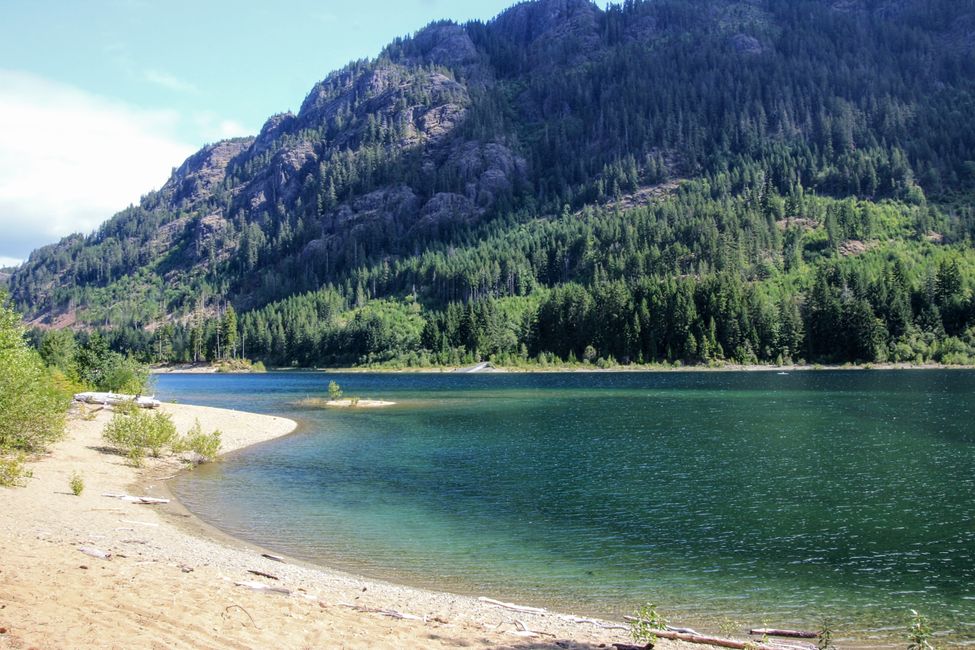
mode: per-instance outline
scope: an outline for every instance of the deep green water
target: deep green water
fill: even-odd
[[[664,373],[461,375],[422,375],[289,373],[233,376],[163,375],[156,388],[161,399],[286,415],[303,423],[296,434],[233,454],[224,461],[183,474],[173,481],[174,491],[193,513],[231,534],[296,557],[403,582],[558,607],[579,613],[621,615],[652,599],[672,620],[714,627],[724,618],[751,624],[814,626],[830,615],[842,633],[868,637],[902,633],[910,607],[921,610],[956,641],[975,640],[975,373],[966,371],[814,372],[788,373]],[[297,407],[297,399],[323,395],[328,379],[336,379],[348,394],[395,400],[400,405],[386,410],[337,411]]]

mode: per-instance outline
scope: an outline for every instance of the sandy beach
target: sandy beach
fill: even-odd
[[[280,562],[261,556],[266,551],[220,534],[188,514],[177,502],[148,506],[102,495],[110,493],[169,498],[163,481],[183,468],[175,459],[148,460],[141,469],[105,448],[100,433],[112,414],[104,409],[93,418],[71,417],[66,438],[30,466],[33,476],[23,488],[0,489],[0,648],[66,648],[599,648],[630,640],[625,629],[605,629],[555,613],[538,614],[515,611],[467,597],[400,586],[300,564],[289,559]],[[183,433],[198,419],[204,430],[222,429],[224,453],[290,433],[297,425],[288,419],[188,405],[163,405]],[[75,471],[82,475],[86,487],[80,497],[72,495],[68,482]],[[685,645],[661,641],[661,647]]]

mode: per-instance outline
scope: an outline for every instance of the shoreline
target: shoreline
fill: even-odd
[[[627,630],[597,628],[600,623],[575,621],[557,612],[534,613],[510,610],[466,596],[390,583],[286,558],[281,563],[263,556],[265,549],[228,535],[194,516],[177,501],[159,505],[132,504],[103,495],[120,492],[167,499],[166,479],[186,469],[174,459],[149,459],[141,470],[102,447],[101,431],[112,415],[106,408],[90,419],[71,417],[66,438],[30,464],[33,474],[26,487],[0,490],[6,511],[0,523],[0,628],[0,647],[154,647],[164,640],[166,647],[361,647],[592,648],[630,640]],[[299,425],[285,418],[188,405],[163,405],[182,433],[198,418],[205,431],[220,428],[224,435],[221,456],[295,432]],[[79,497],[66,490],[72,473],[80,470],[87,486]],[[287,589],[287,596],[267,589]]]
[[[571,373],[682,373],[783,372],[865,371],[956,371],[975,370],[975,365],[949,365],[934,363],[919,364],[899,363],[848,364],[806,364],[778,365],[748,364],[727,364],[715,366],[701,365],[672,366],[668,365],[621,365],[604,368],[583,365],[545,366],[496,366],[489,369],[473,371],[461,366],[447,366],[406,368],[336,367],[269,367],[265,372],[281,373],[298,372],[316,372],[342,374],[544,374]],[[217,366],[209,364],[173,364],[162,366],[153,366],[150,370],[150,375],[179,374],[223,374],[227,375],[258,374],[253,371],[220,371]]]

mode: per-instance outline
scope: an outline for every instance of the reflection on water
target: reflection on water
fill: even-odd
[[[975,372],[871,372],[476,375],[386,375],[295,373],[241,376],[160,376],[160,398],[297,417],[304,424],[297,434],[234,454],[225,461],[181,475],[174,483],[175,493],[200,517],[232,534],[302,558],[422,585],[477,594],[500,595],[595,614],[624,614],[651,599],[680,621],[733,621],[815,626],[827,614],[846,632],[904,625],[909,608],[924,610],[939,629],[952,629],[954,637],[975,637],[975,432],[972,427]],[[391,409],[358,411],[299,408],[296,401],[324,394],[329,378],[338,381],[347,394],[398,401]]]

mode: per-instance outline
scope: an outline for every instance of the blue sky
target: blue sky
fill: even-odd
[[[89,232],[114,213],[166,181],[170,170],[202,145],[228,136],[255,134],[268,115],[297,108],[314,83],[351,60],[371,57],[396,36],[410,34],[435,19],[490,19],[515,0],[398,0],[238,2],[220,0],[6,0],[0,14],[0,197],[0,266],[25,259],[31,250],[73,232]]]

